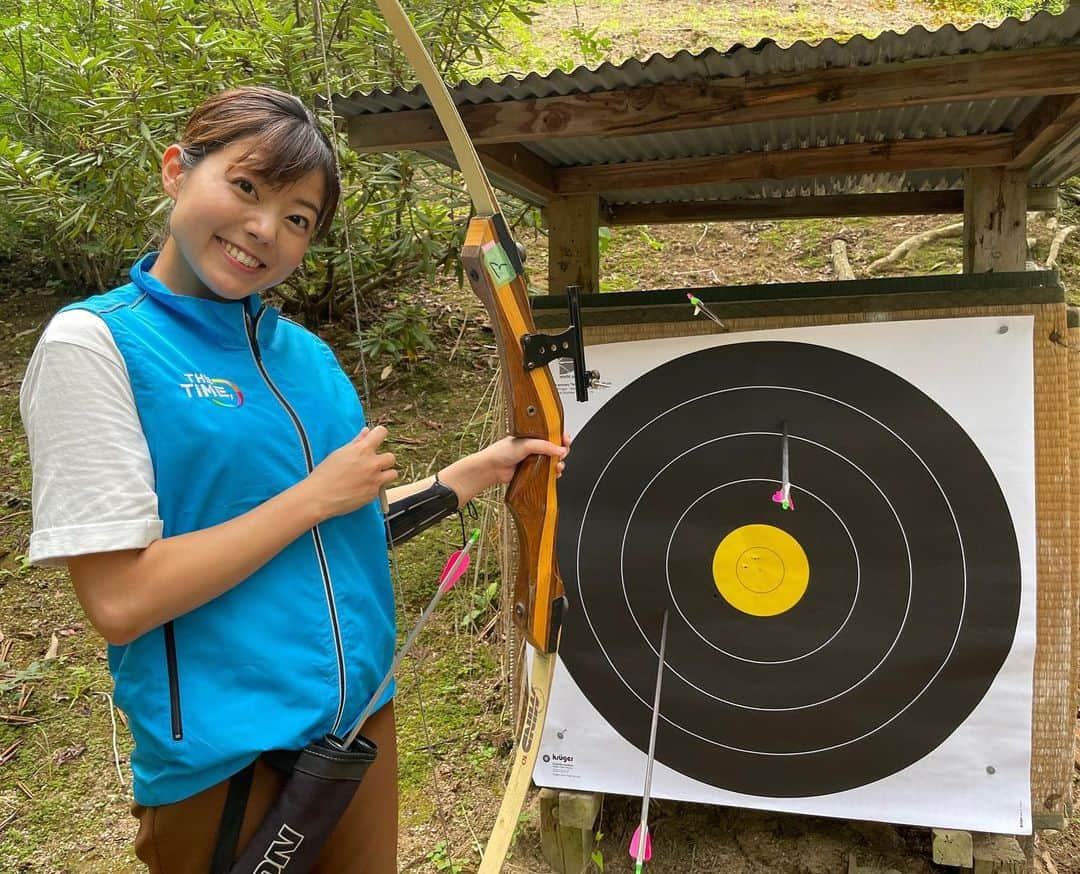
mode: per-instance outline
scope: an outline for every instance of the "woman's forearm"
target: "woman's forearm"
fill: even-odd
[[[123,644],[172,619],[197,608],[243,581],[305,532],[321,521],[308,481],[303,481],[238,517],[206,529],[157,540],[145,549],[109,552],[69,558],[68,564],[77,594],[90,620],[110,643]]]

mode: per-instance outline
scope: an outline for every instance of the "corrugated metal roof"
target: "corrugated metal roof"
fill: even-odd
[[[450,91],[458,106],[533,99],[725,77],[735,77],[875,65],[984,52],[1080,44],[1080,6],[1071,6],[1058,16],[1044,11],[1023,22],[1011,17],[993,29],[980,23],[963,31],[950,24],[932,32],[919,25],[903,33],[885,32],[874,38],[855,36],[842,43],[829,39],[812,46],[802,41],[784,48],[767,39],[753,47],[737,45],[725,51],[709,49],[695,55],[683,50],[670,57],[656,54],[643,61],[633,58],[617,66],[606,62],[593,70],[583,66],[568,73],[562,71],[459,84]],[[715,127],[643,136],[552,138],[523,144],[554,167],[618,163],[906,139],[1014,131],[1040,99],[1031,97],[926,105]],[[955,188],[962,185],[962,171],[928,171],[890,174],[858,174],[807,179],[677,187],[606,193],[603,198],[612,204],[794,196],[798,195]],[[421,87],[355,94],[335,98],[335,109],[346,117],[431,107]],[[1080,129],[1074,129],[1030,170],[1031,185],[1055,185],[1080,171]],[[426,153],[449,164],[453,161],[447,149],[433,149]],[[505,183],[505,188],[533,203],[536,196]]]

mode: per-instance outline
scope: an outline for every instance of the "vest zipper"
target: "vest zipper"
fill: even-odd
[[[317,524],[311,530],[320,572],[324,587],[332,630],[338,670],[339,702],[333,725],[330,734],[338,733],[343,715],[346,697],[346,677],[344,653],[334,593],[320,530]],[[274,383],[264,365],[257,339],[258,325],[267,308],[262,305],[253,320],[245,308],[244,320],[250,348],[256,365],[264,381],[292,421],[297,432],[304,455],[308,475],[314,470],[314,464],[310,443],[299,417],[282,393]]]
[[[175,637],[174,623],[170,621],[163,625],[170,700],[171,727],[173,740],[180,741],[183,737],[183,732]]]

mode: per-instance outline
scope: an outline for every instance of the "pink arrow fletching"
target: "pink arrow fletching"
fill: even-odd
[[[454,565],[463,552],[459,550],[451,554],[444,568],[440,577],[439,588],[444,594],[450,590],[458,581],[469,567],[471,562],[471,557],[466,553],[464,559],[459,562],[455,570]]]
[[[629,851],[629,855],[636,860],[638,857],[642,832],[642,826],[639,824],[633,835],[630,845]],[[644,838],[645,842],[643,860],[647,862],[651,860],[652,855],[651,840],[651,835],[647,825],[644,830]]]
[[[781,504],[784,509],[794,509],[794,499],[788,494],[785,498],[784,490],[779,488],[772,496],[772,500],[777,503]]]

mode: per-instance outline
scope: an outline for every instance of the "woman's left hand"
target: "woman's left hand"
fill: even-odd
[[[496,482],[505,484],[510,482],[518,465],[530,455],[545,455],[561,459],[557,465],[557,477],[562,475],[565,468],[565,457],[570,452],[571,437],[564,432],[562,445],[539,439],[507,436],[476,453],[476,461],[482,461],[491,468],[492,484]]]
[[[565,468],[565,459],[569,451],[571,437],[564,432],[562,445],[536,438],[505,437],[477,452],[455,462],[440,472],[441,481],[454,490],[458,496],[460,505],[463,505],[485,489],[498,483],[505,484],[510,482],[518,465],[530,455],[545,455],[558,459],[555,476],[561,476]]]

